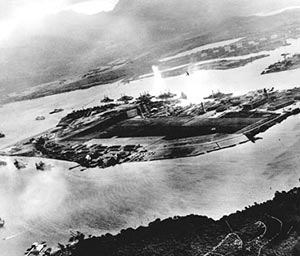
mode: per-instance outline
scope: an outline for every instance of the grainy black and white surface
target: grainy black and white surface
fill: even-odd
[[[0,212],[0,254],[4,256],[32,255],[47,255],[50,247],[54,256],[111,255],[300,255],[298,240],[299,214],[300,121],[299,117],[300,81],[299,61],[300,47],[300,2],[295,0],[282,1],[278,0],[202,0],[96,0],[31,0],[21,1],[0,0]]]

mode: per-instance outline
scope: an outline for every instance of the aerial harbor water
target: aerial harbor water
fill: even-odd
[[[7,162],[7,166],[0,166],[0,214],[6,221],[5,228],[0,230],[0,240],[1,256],[20,255],[34,241],[47,241],[50,246],[69,238],[69,230],[79,230],[88,234],[99,234],[107,232],[117,232],[122,228],[144,225],[156,218],[164,218],[173,215],[184,215],[192,213],[218,218],[256,202],[261,202],[271,198],[276,190],[286,190],[298,184],[300,160],[297,153],[300,149],[300,120],[298,115],[291,117],[262,134],[262,140],[202,156],[180,159],[140,163],[130,163],[104,169],[93,169],[83,172],[67,169],[73,164],[54,160],[45,160],[50,166],[49,171],[39,172],[33,166],[39,159],[29,158],[21,158],[28,168],[18,170],[13,166],[14,157],[0,157]],[[16,142],[55,126],[61,117],[71,110],[99,104],[104,95],[115,98],[125,93],[136,96],[145,91],[156,94],[167,90],[177,93],[186,92],[189,101],[199,101],[213,90],[239,94],[252,90],[273,87],[280,89],[290,88],[299,85],[300,75],[299,70],[293,70],[261,76],[261,70],[281,58],[281,54],[287,52],[296,52],[300,45],[300,40],[290,40],[290,45],[267,53],[271,55],[240,68],[218,71],[193,71],[190,76],[181,76],[163,79],[156,76],[124,84],[118,83],[31,100],[7,104],[0,108],[1,122],[0,129],[6,132],[6,137],[1,140],[1,149]],[[55,108],[62,108],[66,111],[51,115],[47,114]],[[40,123],[36,121],[35,116],[46,115],[46,119]]]

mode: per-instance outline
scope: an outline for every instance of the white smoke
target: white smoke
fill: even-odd
[[[24,217],[29,218],[33,218],[42,216],[47,215],[50,213],[54,215],[59,214],[59,208],[63,203],[66,197],[67,193],[67,185],[61,170],[57,167],[51,169],[51,171],[37,171],[35,175],[28,182],[20,198],[20,202],[22,206],[22,210]]]
[[[68,186],[62,168],[55,166],[50,170],[42,171],[36,171],[34,164],[37,160],[33,159],[19,159],[27,166],[23,169],[18,170],[13,164],[14,158],[6,158],[7,166],[0,166],[0,216],[9,222],[13,221],[14,222],[33,221],[37,218],[47,216],[47,219],[53,219],[60,216],[59,208],[64,202],[68,193]]]
[[[159,66],[152,66],[153,74],[154,74],[154,78],[153,93],[155,94],[159,94],[165,91],[166,91],[166,86],[163,79],[160,71],[158,67]]]

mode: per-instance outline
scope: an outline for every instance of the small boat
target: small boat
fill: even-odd
[[[45,120],[45,116],[37,116],[35,120],[41,121],[39,120]]]
[[[64,111],[64,109],[60,108],[56,109],[55,109],[48,114],[53,114],[58,113]]]
[[[0,138],[4,138],[5,136],[5,134],[1,132],[0,133]]]
[[[107,96],[103,96],[105,97],[101,100],[101,103],[107,103],[115,101]]]
[[[42,161],[38,162],[40,163],[35,163],[36,169],[39,170],[44,171],[45,169],[45,163]]]
[[[185,93],[181,92],[181,94],[180,98],[183,99],[187,99],[187,95]]]
[[[133,99],[133,97],[132,96],[124,95],[122,96],[118,99],[116,100],[119,101],[123,101],[124,103],[128,103],[129,101]]]
[[[15,158],[14,163],[15,167],[19,170],[24,168],[27,166],[25,164],[21,162],[16,159]]]
[[[5,222],[1,217],[0,219],[0,228],[4,227],[5,223]]]
[[[1,160],[0,161],[0,166],[7,166],[7,163],[5,161]]]

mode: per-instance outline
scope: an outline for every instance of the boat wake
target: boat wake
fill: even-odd
[[[1,240],[9,240],[15,238],[28,232],[29,231],[24,231],[10,236],[5,237]]]

